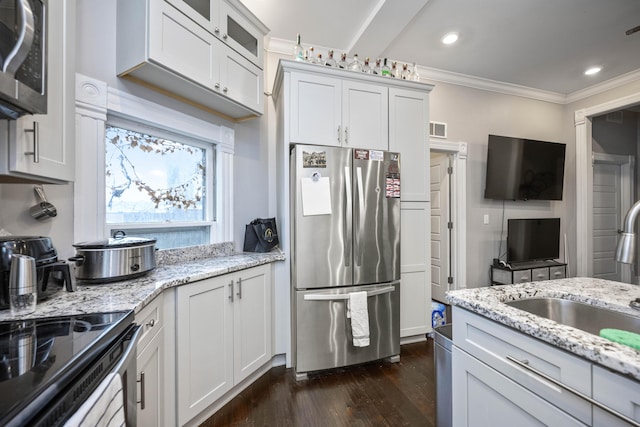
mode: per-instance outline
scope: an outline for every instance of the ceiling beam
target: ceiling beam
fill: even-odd
[[[380,0],[364,22],[349,45],[348,50],[350,55],[360,52],[365,52],[373,58],[379,57],[386,49],[402,32],[429,0]]]

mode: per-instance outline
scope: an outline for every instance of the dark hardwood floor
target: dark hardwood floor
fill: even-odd
[[[401,346],[401,356],[399,364],[379,361],[353,367],[336,369],[310,375],[308,380],[296,382],[291,370],[280,367],[272,369],[201,425],[201,427],[226,426],[435,426],[435,405],[434,344],[432,338],[424,342]]]

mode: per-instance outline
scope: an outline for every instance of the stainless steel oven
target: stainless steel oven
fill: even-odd
[[[24,114],[47,113],[47,61],[46,57],[47,47],[47,0],[0,0],[0,118],[9,118],[14,119]]]
[[[136,425],[136,346],[141,328],[133,322],[133,311],[14,321],[0,323],[0,397],[0,426],[64,426],[71,417],[91,409],[92,399],[106,380],[118,375],[123,387],[118,390],[118,408],[128,427]]]

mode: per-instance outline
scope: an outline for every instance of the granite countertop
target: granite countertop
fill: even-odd
[[[165,289],[241,270],[263,264],[284,260],[284,254],[277,249],[267,253],[235,253],[231,242],[220,244],[162,251],[157,252],[157,267],[147,275],[130,280],[101,284],[93,284],[89,285],[78,282],[76,292],[59,292],[48,300],[38,303],[34,313],[18,316],[12,315],[10,310],[0,310],[0,321],[28,319],[47,317],[135,310],[136,314]]]
[[[453,305],[458,306],[493,320],[625,375],[640,380],[640,352],[630,347],[612,342],[593,334],[543,318],[504,304],[509,301],[535,297],[554,297],[572,300],[610,309],[639,317],[640,312],[629,307],[629,302],[640,297],[640,286],[592,278],[568,278],[556,280],[450,291],[447,294],[447,300]]]

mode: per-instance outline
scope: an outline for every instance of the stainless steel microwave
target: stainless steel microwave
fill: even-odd
[[[15,119],[25,114],[47,113],[47,62],[46,58],[47,42],[47,0],[0,0],[0,118],[6,118]]]

